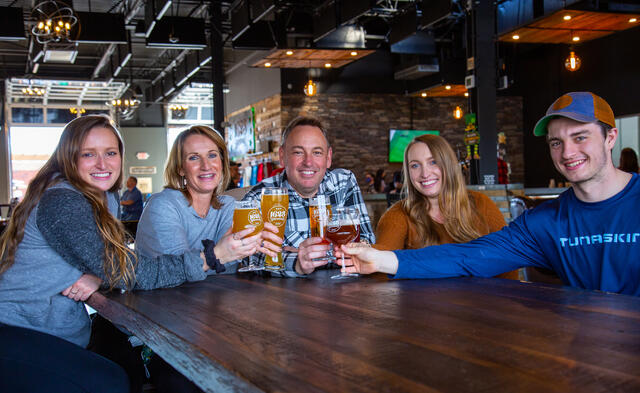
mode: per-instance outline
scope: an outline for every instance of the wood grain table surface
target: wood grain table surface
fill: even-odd
[[[106,318],[129,329],[172,365],[206,391],[277,392],[640,392],[640,298],[500,279],[464,278],[432,280],[389,280],[379,276],[340,281],[329,280],[330,271],[319,271],[305,279],[264,278],[252,275],[230,275],[213,277],[175,288],[123,293],[94,294],[88,303]]]

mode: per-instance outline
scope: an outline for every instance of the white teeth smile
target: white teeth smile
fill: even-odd
[[[312,171],[302,171],[300,172],[304,175],[312,175],[316,172]]]
[[[570,167],[575,167],[583,163],[584,162],[586,161],[584,160],[578,160],[580,161],[576,161],[571,163],[567,163],[566,166],[572,168]]]
[[[421,185],[424,186],[429,186],[434,184],[438,181],[436,180],[431,180],[429,181],[421,182]]]
[[[201,175],[198,177],[203,178],[210,178],[214,177],[214,174],[207,174],[205,175]]]
[[[106,178],[110,176],[110,173],[93,173],[95,174],[91,174],[91,176],[101,178]]]

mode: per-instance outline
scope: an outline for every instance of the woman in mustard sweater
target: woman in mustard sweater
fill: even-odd
[[[467,190],[463,177],[454,152],[446,140],[440,136],[427,134],[415,138],[406,148],[403,163],[404,187],[407,191],[407,197],[390,207],[381,218],[377,227],[375,248],[382,250],[415,249],[433,245],[449,243],[463,243],[498,230],[506,225],[502,214],[492,200],[482,193]],[[516,271],[498,276],[504,278],[518,279]]]

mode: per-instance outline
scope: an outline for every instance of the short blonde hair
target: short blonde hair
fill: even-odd
[[[226,188],[230,179],[229,157],[227,148],[224,140],[218,132],[211,128],[206,126],[198,125],[183,131],[177,136],[170,151],[164,173],[165,183],[165,188],[180,190],[191,204],[192,198],[184,183],[184,178],[180,174],[183,170],[183,162],[185,158],[184,145],[187,138],[192,135],[202,135],[212,140],[219,150],[222,163],[222,179],[214,191],[211,201],[211,206],[215,209],[220,209],[222,205],[218,200],[217,196],[221,194]]]

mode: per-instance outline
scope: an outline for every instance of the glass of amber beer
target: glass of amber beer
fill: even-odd
[[[250,200],[248,201],[236,201],[233,218],[233,234],[250,227],[253,226],[255,230],[245,237],[253,236],[263,230],[263,223],[262,216],[259,209],[260,207],[259,202],[255,200]],[[263,270],[263,267],[255,263],[253,263],[251,257],[249,264],[238,269],[241,272]]]
[[[333,211],[331,217],[328,219],[324,234],[326,239],[339,246],[346,244],[355,240],[359,234],[359,227],[358,212],[355,208],[347,207],[336,207]],[[360,276],[356,273],[347,273],[345,268],[344,253],[342,253],[342,263],[341,274],[330,277],[333,279],[342,279]]]
[[[289,201],[288,192],[286,188],[272,188],[266,187],[262,189],[261,204],[262,217],[264,222],[269,222],[278,228],[278,236],[284,238]],[[275,259],[266,254],[264,266],[264,270],[277,271],[285,269],[282,253],[278,253]]]
[[[327,240],[324,234],[328,219],[331,215],[331,206],[329,198],[321,194],[320,194],[315,197],[311,198],[309,202],[309,210],[310,232],[311,237],[319,237],[323,240],[317,244],[329,245],[330,241]],[[317,258],[313,260],[336,260],[330,253],[332,251],[328,251],[327,256],[322,258]]]

